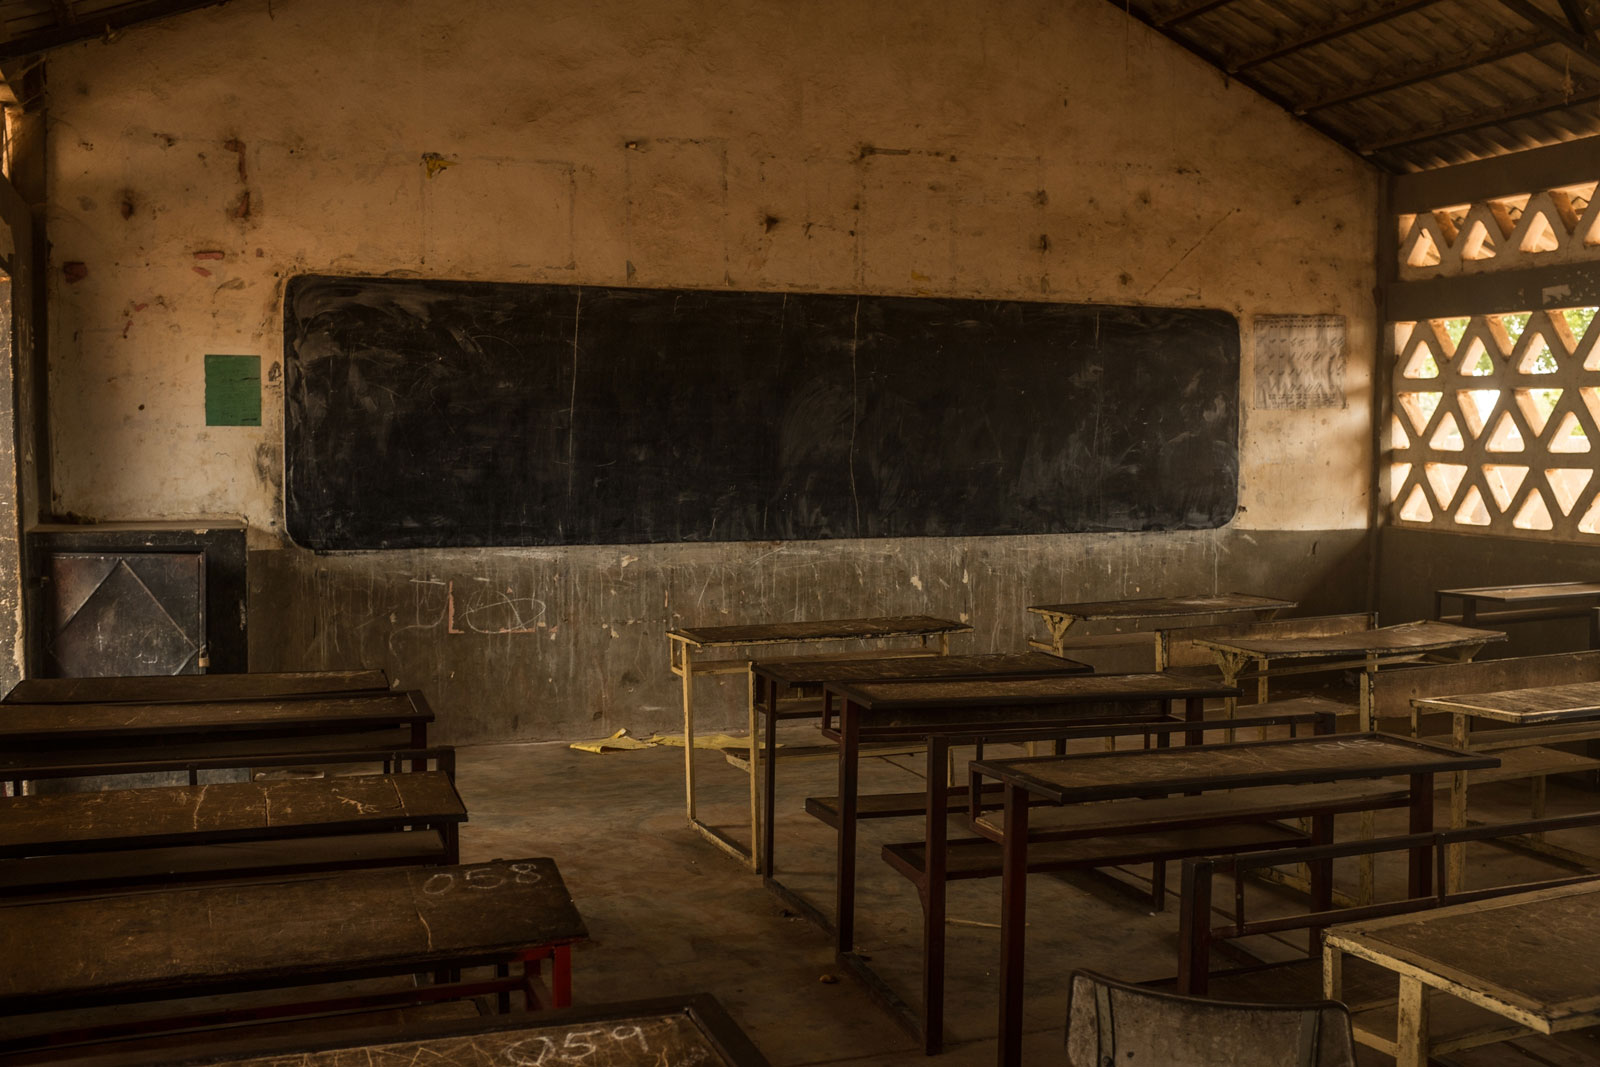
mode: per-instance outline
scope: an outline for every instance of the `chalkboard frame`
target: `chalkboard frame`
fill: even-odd
[[[840,294],[654,289],[298,274],[285,295],[285,519],[290,539],[316,551],[1071,533],[1215,529],[1231,521],[1238,508],[1240,335],[1237,317],[1221,310]]]

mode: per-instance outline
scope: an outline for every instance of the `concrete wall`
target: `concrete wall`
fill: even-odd
[[[1302,595],[1331,610],[1361,606],[1369,478],[1376,176],[1367,166],[1099,0],[825,3],[612,0],[592,3],[240,0],[50,55],[52,507],[95,519],[243,516],[252,526],[252,650],[256,668],[370,664],[431,692],[449,739],[568,736],[668,726],[674,704],[662,632],[680,624],[926,611],[970,617],[980,631],[967,648],[1015,647],[1031,602],[1238,587]],[[312,555],[282,542],[281,295],[285,277],[304,271],[604,284],[911,294],[1217,307],[1240,316],[1244,337],[1241,514],[1215,533]],[[1333,312],[1349,319],[1346,406],[1296,411],[1251,409],[1253,315]],[[260,353],[265,374],[262,428],[205,427],[201,362],[204,353]]]

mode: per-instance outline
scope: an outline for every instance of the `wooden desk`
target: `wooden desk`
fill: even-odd
[[[1030,803],[1065,804],[1267,786],[1369,779],[1407,774],[1411,833],[1432,831],[1433,777],[1435,773],[1494,766],[1496,758],[1467,754],[1417,740],[1378,734],[1361,734],[1204,746],[972,762],[972,776],[994,778],[1004,784],[1003,823],[975,819],[975,829],[1001,844],[1003,850],[999,1040],[999,1063],[1004,1067],[1019,1067],[1021,1052],[1026,903]],[[1426,846],[1411,851],[1408,880],[1414,897],[1424,894],[1432,878]]]
[[[211,754],[237,759],[232,766],[248,766],[251,754],[271,756],[296,748],[303,752],[426,748],[428,724],[435,718],[420,690],[238,701],[134,704],[0,704],[0,778],[27,779],[27,767],[50,766],[59,774],[131,773],[171,766],[175,752],[201,761]]]
[[[902,681],[1012,677],[1023,678],[1092,672],[1089,666],[1064,658],[1037,652],[851,660],[810,657],[752,662],[754,703],[763,717],[762,745],[768,754],[777,752],[776,723],[784,717],[815,717],[819,712],[809,709],[797,714],[784,714],[778,706],[782,690],[813,690],[838,682]],[[760,846],[757,850],[760,871],[767,880],[773,876],[773,838],[776,758],[765,760]],[[829,714],[832,695],[824,690],[822,716]]]
[[[551,1067],[591,1062],[597,1067],[654,1067],[696,1064],[706,1067],[769,1067],[769,1063],[717,1001],[709,993],[508,1016],[406,1024],[404,1030],[386,1029],[363,1033],[307,1035],[271,1040],[228,1040],[220,1035],[203,1051],[171,1049],[156,1053],[127,1051],[70,1059],[71,1067],[204,1067],[227,1064],[237,1067],[352,1067],[356,1064],[429,1064],[435,1067],[503,1067],[507,1065],[546,1063]]]
[[[341,1009],[448,999],[518,986],[536,1007],[537,960],[554,954],[554,999],[559,1007],[570,999],[570,946],[588,935],[553,860],[537,858],[458,866],[345,872],[277,882],[173,889],[74,900],[0,904],[0,943],[7,947],[7,966],[0,969],[0,1051],[105,1039],[121,1029],[113,1025],[52,1035],[30,1013],[277,988],[520,962],[527,968],[522,979],[442,984],[341,998]],[[292,1015],[335,1006],[300,1004],[251,1011],[252,1018],[275,1012]],[[232,1016],[215,1011],[197,1022],[214,1026]]]
[[[1559,582],[1436,590],[1434,600],[1434,619],[1457,621],[1466,626],[1492,625],[1566,618],[1586,618],[1588,622],[1588,648],[1600,648],[1600,616],[1595,609],[1600,606],[1600,583],[1583,581]],[[1443,610],[1445,598],[1459,599],[1461,606],[1461,615],[1446,617]]]
[[[3,703],[57,704],[62,703],[177,703],[280,698],[290,696],[357,692],[386,691],[391,687],[383,670],[331,671],[79,678],[43,678],[22,680],[5,696]]]
[[[1544,746],[1563,742],[1592,740],[1600,736],[1600,681],[1594,681],[1493,692],[1419,698],[1413,702],[1420,713],[1446,713],[1452,716],[1452,743],[1461,750],[1496,752],[1512,772],[1494,777],[1535,777],[1532,817],[1544,816],[1544,775],[1600,769],[1600,761]],[[1468,824],[1469,777],[1463,773],[1452,776],[1450,815],[1451,829],[1462,829]],[[1463,891],[1464,850],[1459,845],[1448,849],[1448,890]],[[1594,857],[1583,857],[1536,842],[1528,842],[1538,849],[1590,864]],[[1478,720],[1507,724],[1515,729],[1473,730]]]
[[[834,934],[837,956],[876,991],[885,988],[854,950],[854,908],[857,856],[859,751],[864,741],[914,739],[926,745],[932,771],[926,779],[924,817],[929,857],[944,856],[949,788],[944,781],[943,766],[951,739],[1028,740],[1074,733],[1086,727],[1106,727],[1101,733],[1136,732],[1139,724],[1168,724],[1172,701],[1182,701],[1190,725],[1202,718],[1204,699],[1238,692],[1210,681],[1180,674],[1104,675],[1073,674],[1044,677],[827,684],[838,703],[838,785],[836,827],[836,897],[832,922],[808,901],[770,877],[767,885],[798,911]],[[942,1001],[942,977],[936,959],[924,972],[925,1033],[930,1042],[938,1039],[937,1007]],[[929,905],[927,922],[943,926],[942,896]],[[936,870],[930,880],[944,890]]]
[[[1064,604],[1028,606],[1027,610],[1042,617],[1050,632],[1050,642],[1030,641],[1032,647],[1062,655],[1069,646],[1068,630],[1079,621],[1101,621],[1141,623],[1156,620],[1246,614],[1263,619],[1270,618],[1281,610],[1295,607],[1297,602],[1252,594],[1222,593],[1185,596],[1140,598]],[[1160,640],[1152,634],[1155,650],[1155,670],[1165,669],[1164,651]]]
[[[1487,643],[1505,640],[1505,633],[1467,628],[1447,623],[1424,621],[1330,635],[1281,638],[1242,636],[1195,640],[1195,645],[1212,649],[1225,682],[1235,683],[1253,663],[1258,676],[1358,668],[1364,672],[1359,701],[1361,733],[1372,730],[1371,680],[1384,665],[1417,660],[1429,653],[1452,651],[1459,660],[1469,660]],[[1297,663],[1309,664],[1272,670],[1273,663]]]
[[[898,652],[878,651],[877,657],[933,655],[936,651],[927,648],[929,639],[937,639],[937,655],[947,655],[949,635],[971,631],[971,625],[928,616],[907,616],[682,628],[668,631],[670,669],[681,678],[684,719],[686,811],[690,824],[708,840],[732,856],[758,870],[759,822],[758,779],[760,775],[755,684],[750,657],[697,660],[703,650],[795,644],[917,639],[921,647]],[[747,677],[747,724],[750,741],[749,790],[751,845],[747,848],[696,817],[693,686],[695,674],[744,673]]]
[[[458,831],[468,814],[447,773],[435,771],[393,775],[235,783],[38,795],[0,799],[0,894],[61,892],[146,883],[413,863],[457,864]],[[265,842],[286,847],[240,847]]]
[[[1328,931],[1324,943],[1324,983],[1328,997],[1337,999],[1342,991],[1342,954],[1349,954],[1393,971],[1399,976],[1398,1006],[1390,1015],[1395,1035],[1393,1041],[1371,1028],[1379,1012],[1355,1012],[1353,1020],[1357,1041],[1395,1057],[1397,1067],[1427,1067],[1430,1052],[1438,1055],[1531,1034],[1552,1034],[1600,1023],[1600,958],[1593,950],[1595,931],[1600,924],[1600,881],[1591,881],[1405,915],[1335,926]],[[1430,1034],[1430,991],[1463,1000],[1512,1024],[1501,1022],[1447,1038]]]

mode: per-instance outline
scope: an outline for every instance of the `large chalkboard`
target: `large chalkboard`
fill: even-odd
[[[325,549],[986,535],[1214,528],[1231,520],[1237,505],[1239,335],[1236,319],[1223,311],[894,297],[636,289],[298,275],[288,285],[285,306],[287,527],[298,544]]]

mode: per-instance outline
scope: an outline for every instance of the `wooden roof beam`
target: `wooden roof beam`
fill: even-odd
[[[1587,87],[1570,95],[1559,91],[1490,112],[1475,110],[1427,127],[1394,132],[1361,144],[1360,152],[1368,154],[1414,145],[1485,127],[1498,125],[1555,111],[1582,106],[1600,99],[1600,88]]]
[[[1596,42],[1595,28],[1586,11],[1583,4],[1576,0],[1558,0],[1562,11],[1567,17],[1574,31],[1592,45]]]
[[[1335,90],[1295,106],[1295,114],[1301,115],[1339,105],[1353,102],[1383,93],[1489,64],[1557,42],[1554,37],[1545,32],[1510,39],[1495,47],[1482,51],[1441,59],[1429,67],[1415,68],[1405,73]]]
[[[1264,51],[1229,61],[1225,68],[1229,74],[1235,74],[1338,37],[1369,27],[1432,4],[1439,0],[1390,0],[1374,8],[1353,13],[1312,28],[1297,36],[1280,39]]]
[[[1193,0],[1189,3],[1165,14],[1151,17],[1151,24],[1158,28],[1164,28],[1209,12],[1233,2],[1233,0]]]
[[[61,23],[49,29],[16,35],[0,44],[0,61],[12,59],[99,36],[139,23],[224,3],[228,0],[144,0],[140,2],[96,12],[93,16],[66,23]],[[62,0],[50,0],[59,18]]]
[[[1577,58],[1600,70],[1600,47],[1593,38],[1576,32],[1568,25],[1552,17],[1529,0],[1498,0],[1502,5],[1533,25],[1549,34],[1566,47]]]

